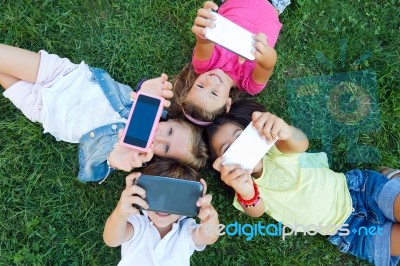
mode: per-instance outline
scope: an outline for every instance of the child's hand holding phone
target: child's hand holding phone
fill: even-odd
[[[121,145],[120,140],[122,136],[122,129],[118,133],[119,140],[110,154],[108,158],[108,162],[111,167],[128,172],[129,172],[135,168],[140,167],[146,162],[150,161],[153,157],[154,153],[152,147],[145,153],[141,153],[140,151]]]
[[[255,190],[254,192],[253,182],[250,171],[242,169],[240,165],[235,164],[223,165],[222,163],[224,159],[223,157],[220,157],[215,160],[213,164],[213,168],[219,172],[221,176],[221,180],[226,184],[234,189],[236,193],[238,193],[244,200],[250,199],[254,196]]]
[[[171,82],[168,81],[168,77],[164,72],[160,77],[144,81],[142,85],[141,86],[140,91],[145,93],[164,98],[164,99],[168,99],[173,97],[172,86]],[[136,99],[137,97],[137,93],[132,91],[130,95],[132,99]],[[169,107],[171,103],[170,102],[169,100],[165,100],[164,103],[164,107]]]
[[[212,199],[212,197],[210,194],[206,194],[207,190],[207,185],[204,179],[201,179],[200,182],[202,183],[203,187],[203,196],[197,201],[196,205],[200,208],[198,216],[201,221],[201,224],[205,224],[210,222],[215,219],[218,219],[218,215],[216,211],[211,203]]]
[[[266,139],[270,144],[277,139],[281,140],[285,140],[289,139],[292,135],[292,127],[289,125],[282,119],[277,116],[272,114],[268,112],[254,112],[252,115],[252,121],[253,125],[258,131],[262,137]]]
[[[215,19],[214,15],[212,14],[211,10],[215,11],[218,10],[218,5],[215,3],[211,1],[206,1],[203,6],[203,8],[198,9],[196,19],[195,17],[194,24],[191,30],[195,35],[197,40],[198,41],[202,43],[211,43],[205,36],[206,31],[206,27],[211,28],[215,27],[214,23],[213,22]]]
[[[198,215],[200,220],[201,226],[192,232],[192,237],[194,242],[197,246],[204,245],[208,245],[216,242],[219,237],[218,230],[219,223],[218,214],[214,208],[211,203],[212,197],[210,194],[206,194],[207,190],[207,185],[204,179],[199,180],[203,186],[203,196],[197,201],[197,205],[200,209]]]
[[[277,59],[276,52],[273,47],[269,46],[267,36],[263,33],[259,33],[255,35],[254,36],[254,49],[253,53],[255,58],[255,62],[264,69],[268,70],[274,68]]]
[[[135,206],[139,206],[147,210],[148,206],[145,200],[146,196],[146,191],[140,187],[134,184],[136,179],[142,174],[138,172],[136,172],[131,174],[126,177],[126,186],[124,190],[121,194],[120,199],[114,211],[115,214],[126,221],[130,215],[134,215],[140,212]]]

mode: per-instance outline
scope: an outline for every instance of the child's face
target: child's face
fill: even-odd
[[[175,159],[181,161],[185,161],[193,156],[189,150],[191,138],[192,133],[189,127],[172,119],[168,119],[170,120],[164,122],[160,122],[156,132],[154,140],[154,153],[159,156],[167,158]]]
[[[232,79],[221,70],[219,69],[215,69],[204,73],[199,76],[190,90],[186,99],[198,106],[202,106],[207,112],[213,112],[220,109],[227,104],[230,105],[230,100],[229,95],[231,87],[234,85]]]
[[[170,214],[158,212],[149,211],[147,212],[149,219],[153,222],[156,227],[161,229],[170,226],[179,219],[180,216],[175,214]]]
[[[224,153],[230,146],[240,135],[243,131],[243,129],[237,125],[233,123],[226,123],[219,127],[217,131],[213,136],[211,140],[211,147],[218,157],[221,157]],[[257,173],[261,171],[262,169],[262,162],[260,159],[260,161],[252,171]]]

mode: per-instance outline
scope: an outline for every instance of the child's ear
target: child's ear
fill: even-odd
[[[232,98],[229,97],[226,102],[226,106],[225,104],[226,109],[226,113],[229,113],[231,106],[232,102]]]

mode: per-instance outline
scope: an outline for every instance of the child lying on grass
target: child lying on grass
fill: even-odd
[[[258,217],[265,213],[285,225],[291,226],[300,225],[298,231],[303,231],[310,225],[318,226],[327,230],[318,233],[331,236],[327,239],[341,250],[378,265],[397,265],[400,258],[400,185],[399,170],[385,170],[385,175],[376,171],[355,169],[344,173],[338,173],[329,169],[326,153],[305,153],[308,147],[308,139],[300,130],[289,125],[282,119],[268,112],[262,105],[251,100],[244,99],[232,105],[231,111],[218,117],[206,130],[212,156],[215,160],[213,166],[221,175],[221,180],[236,191],[234,206],[251,216]],[[239,165],[222,165],[224,153],[250,122],[267,141],[278,139],[273,147],[255,167],[249,171],[241,169]],[[378,229],[375,234],[362,234],[361,227]]]

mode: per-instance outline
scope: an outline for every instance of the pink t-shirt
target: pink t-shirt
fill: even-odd
[[[278,14],[275,8],[266,0],[229,0],[220,7],[218,13],[223,16],[255,34],[262,32],[267,36],[268,44],[273,47],[277,41],[282,24],[279,21]],[[252,95],[259,93],[264,88],[266,84],[258,84],[252,80],[251,75],[255,67],[255,62],[247,60],[242,64],[239,63],[239,56],[217,45],[216,46],[210,59],[206,61],[200,61],[192,57],[192,62],[195,72],[199,74],[215,69],[221,69],[232,78],[240,90],[242,90]]]

